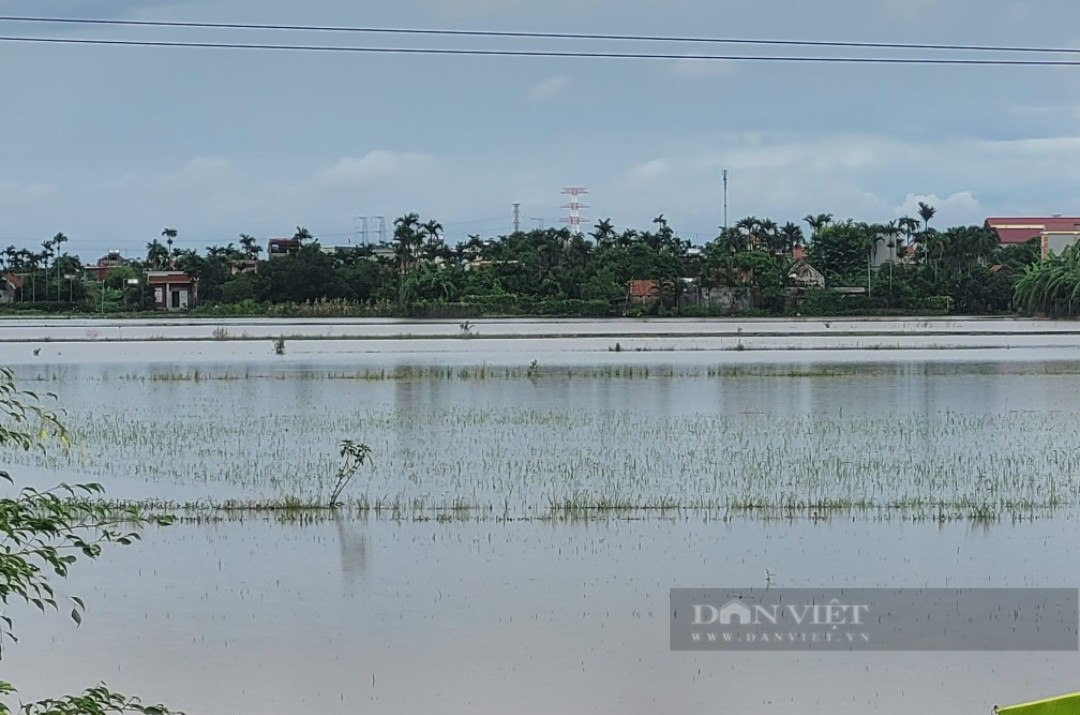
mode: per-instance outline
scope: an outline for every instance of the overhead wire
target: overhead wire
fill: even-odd
[[[883,49],[1049,54],[1080,54],[1080,48],[965,44],[814,40],[795,40],[635,34],[581,33],[533,31],[509,31],[318,25],[238,23],[220,22],[169,21],[52,17],[0,16],[0,21],[45,24],[97,25],[127,27],[226,29],[336,33],[407,35],[455,37],[605,41],[698,44],[718,44],[839,48]]]
[[[1067,67],[1080,66],[1080,60],[994,59],[979,58],[903,57],[817,56],[678,53],[610,52],[543,50],[481,49],[417,47],[395,47],[244,43],[196,41],[119,40],[109,39],[12,36],[0,36],[0,42],[93,46],[221,49],[368,54],[438,55],[447,56],[561,58],[668,60],[700,60],[746,62],[915,65],[1004,66],[1031,67]]]
[[[979,57],[829,55],[683,52],[606,51],[559,49],[381,46],[298,43],[234,42],[195,40],[167,40],[7,35],[0,37],[0,42],[125,47],[218,49],[336,53],[506,57],[727,61],[738,62],[977,66],[1068,67],[1080,65],[1080,59],[993,58]],[[929,43],[763,39],[633,34],[573,33],[529,31],[466,30],[389,27],[138,20],[58,17],[0,16],[0,22],[34,24],[121,27],[370,34],[456,38],[561,40],[585,42],[620,42],[731,45],[743,47],[796,47],[826,49],[900,50],[907,52],[949,51],[971,53],[1080,55],[1080,48]]]

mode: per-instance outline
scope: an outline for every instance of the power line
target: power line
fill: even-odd
[[[1080,66],[1080,60],[987,59],[887,57],[768,55],[710,54],[690,54],[524,50],[499,50],[312,45],[170,41],[124,40],[13,36],[0,36],[1,42],[95,46],[220,49],[375,54],[439,55],[446,56],[567,58],[669,60],[751,61],[778,63],[818,63],[851,64],[996,66],[1039,67],[1069,67]]]
[[[1017,53],[1080,54],[1080,48],[1066,48],[996,45],[843,41],[791,40],[631,34],[577,33],[521,31],[462,30],[348,26],[234,23],[75,18],[1,16],[0,21],[33,23],[172,28],[225,29],[402,35],[489,38],[653,42],[803,47],[918,50]]]

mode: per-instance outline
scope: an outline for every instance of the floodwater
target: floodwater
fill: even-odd
[[[1077,433],[1080,338],[1067,323],[956,321],[927,338],[916,321],[851,322],[844,330],[862,340],[983,340],[962,349],[818,349],[823,323],[794,339],[772,322],[477,323],[478,337],[463,339],[456,324],[311,322],[311,336],[376,325],[379,339],[288,339],[284,356],[273,355],[269,336],[297,334],[296,325],[246,321],[225,330],[264,330],[267,340],[39,340],[58,329],[50,322],[0,327],[0,363],[13,365],[23,387],[56,392],[80,443],[69,455],[6,454],[13,473],[40,486],[60,480],[100,480],[117,499],[254,503],[325,495],[343,437],[370,443],[376,462],[347,491],[352,499],[388,507],[339,515],[188,511],[195,519],[145,533],[144,541],[77,568],[63,589],[88,601],[80,629],[62,616],[15,611],[19,642],[5,651],[1,673],[29,698],[77,690],[100,682],[196,713],[357,713],[829,712],[833,713],[988,712],[991,706],[1076,690],[1078,653],[671,653],[667,595],[672,587],[1075,587],[1079,584],[1080,437]],[[200,337],[222,323],[111,325],[118,331],[177,329],[176,338]],[[786,344],[780,350],[717,348],[715,342],[752,332]],[[669,342],[689,324],[684,340],[705,342],[686,350]]]

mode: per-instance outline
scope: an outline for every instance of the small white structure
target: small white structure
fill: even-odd
[[[147,282],[154,290],[155,308],[172,311],[179,310],[186,310],[194,306],[195,300],[193,279],[182,271],[151,271],[147,273]]]

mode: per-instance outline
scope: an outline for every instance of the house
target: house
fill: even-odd
[[[0,284],[0,304],[14,302],[18,296],[22,288],[23,278],[14,274],[8,273],[3,276],[3,280]]]
[[[121,255],[119,251],[113,250],[109,250],[106,255],[98,259],[96,265],[87,265],[83,267],[87,277],[98,282],[104,282],[106,276],[109,270],[114,267],[129,265],[129,261]]]
[[[285,255],[293,255],[299,252],[301,245],[301,240],[294,238],[272,238],[268,240],[268,246],[267,253],[270,258],[279,257]]]
[[[1065,217],[1061,215],[1053,215],[1049,217],[992,217],[986,219],[984,226],[995,231],[1003,245],[1025,243],[1033,239],[1039,240],[1042,259],[1046,259],[1051,251],[1058,253],[1080,240],[1080,217]]]
[[[824,275],[804,260],[798,260],[793,265],[789,273],[788,278],[797,286],[808,288],[824,288],[826,283]]]
[[[645,306],[652,305],[660,300],[661,296],[661,289],[659,281],[655,280],[630,280],[628,286],[627,302],[631,306]]]
[[[185,273],[180,271],[151,271],[146,273],[148,285],[154,290],[155,308],[172,311],[189,309],[195,305],[196,292],[195,287],[195,281]]]

